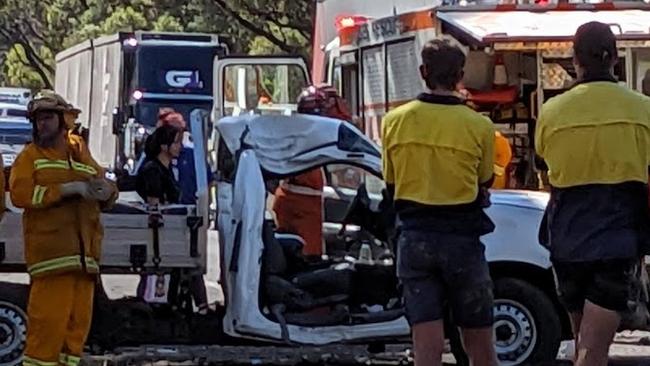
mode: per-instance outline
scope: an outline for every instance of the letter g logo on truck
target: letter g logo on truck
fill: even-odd
[[[199,75],[199,71],[170,70],[166,73],[165,78],[168,85],[172,87],[179,88],[203,88],[203,83],[200,79]]]

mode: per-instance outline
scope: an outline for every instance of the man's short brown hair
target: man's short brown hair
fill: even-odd
[[[462,80],[466,57],[464,53],[456,46],[452,45],[448,40],[431,40],[425,44],[421,52],[422,62],[421,72],[428,88],[431,89],[441,88],[449,90],[455,90],[458,83]]]

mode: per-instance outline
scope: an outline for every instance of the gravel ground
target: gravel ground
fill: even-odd
[[[280,366],[291,365],[408,365],[413,363],[408,345],[394,345],[387,348],[386,352],[375,354],[368,353],[367,348],[362,346],[339,346],[288,348],[280,347],[241,347],[231,346],[146,348],[126,349],[119,354],[87,359],[89,366],[138,365],[146,366],[225,365],[231,366],[248,365],[276,365]],[[650,346],[639,346],[640,340],[645,339],[649,334],[636,333],[619,335],[617,343],[611,350],[610,366],[633,366],[650,365]],[[558,359],[556,363],[544,366],[568,366],[573,364],[569,361]],[[448,353],[443,359],[446,365],[455,365],[453,357]]]

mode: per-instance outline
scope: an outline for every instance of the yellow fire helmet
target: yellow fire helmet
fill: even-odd
[[[39,111],[52,111],[61,112],[64,118],[65,126],[68,130],[74,128],[75,121],[81,112],[81,110],[69,103],[61,96],[50,90],[43,90],[38,93],[28,105],[27,112],[28,118],[33,121],[34,115]]]

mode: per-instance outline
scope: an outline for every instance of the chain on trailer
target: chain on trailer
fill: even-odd
[[[159,209],[159,205],[154,205],[148,208],[149,215],[148,222],[149,227],[152,231],[153,251],[153,255],[152,262],[154,266],[155,271],[159,274],[161,261],[160,248],[159,230],[163,225],[162,215]]]

